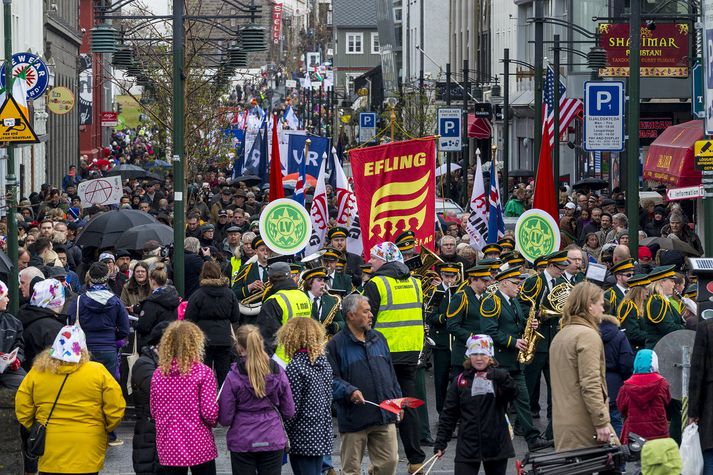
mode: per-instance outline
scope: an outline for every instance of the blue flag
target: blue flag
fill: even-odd
[[[308,157],[306,159],[306,174],[311,176],[316,179],[319,174],[319,170],[324,156],[329,153],[329,139],[317,136],[293,134],[289,134],[288,145],[287,170],[287,175],[300,172],[300,164],[304,156],[305,143],[308,137],[311,141]]]
[[[258,171],[257,175],[261,180],[263,184],[269,183],[269,168],[268,145],[268,128],[266,125],[257,136],[260,137],[260,154]]]
[[[300,163],[299,176],[294,190],[293,199],[299,203],[304,207],[305,205],[306,174],[306,162],[303,158]]]
[[[497,169],[492,165],[490,175],[489,211],[488,230],[488,243],[493,243],[497,242],[499,238],[503,236],[505,229],[502,206],[500,200],[499,191],[497,183]]]

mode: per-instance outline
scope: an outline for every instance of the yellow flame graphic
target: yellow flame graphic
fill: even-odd
[[[411,229],[415,226],[412,220],[419,226],[425,221],[428,192],[428,186],[431,173],[430,171],[416,181],[387,183],[378,189],[371,198],[371,214],[370,239],[377,235],[383,239],[388,234],[394,236],[407,229]],[[392,198],[401,196],[405,198],[381,202],[385,198]],[[419,193],[417,197],[411,198],[415,193]],[[386,216],[380,217],[383,213]]]

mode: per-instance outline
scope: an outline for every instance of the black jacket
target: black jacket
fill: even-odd
[[[201,287],[190,296],[184,319],[195,322],[203,331],[207,338],[207,345],[229,347],[232,343],[230,323],[238,323],[240,318],[239,303],[234,293],[227,285],[227,280],[221,279],[206,279],[201,281]]]
[[[196,253],[186,251],[184,257],[185,298],[188,299],[199,287],[200,274],[204,263],[204,259]]]
[[[688,413],[689,417],[699,418],[699,434],[702,451],[713,449],[713,380],[711,376],[713,372],[713,320],[700,320],[697,326],[694,345],[691,357],[691,367],[689,387],[689,396]]]
[[[21,307],[18,313],[18,318],[22,324],[23,328],[24,349],[25,357],[22,366],[26,371],[30,370],[34,359],[37,355],[47,348],[51,346],[55,338],[63,327],[67,316],[55,314],[52,310],[44,308],[28,305]]]
[[[434,446],[434,451],[445,449],[458,422],[460,422],[455,458],[455,462],[469,463],[510,458],[515,456],[505,416],[508,403],[517,397],[517,386],[507,371],[491,367],[487,374],[487,380],[492,382],[493,392],[486,392],[472,396],[471,393],[475,374],[474,370],[466,370],[450,383],[439,420],[437,437]]]
[[[282,311],[275,298],[265,302],[268,297],[281,290],[297,289],[297,284],[290,278],[285,280],[279,281],[273,285],[269,293],[265,295],[264,302],[256,319],[256,322],[249,321],[251,318],[243,319],[240,324],[253,323],[259,327],[266,346],[266,351],[270,354],[274,353],[276,346],[276,334],[282,323]]]
[[[0,314],[0,353],[11,353],[15,348],[19,348],[17,358],[23,363],[25,359],[23,333],[23,327],[21,322],[10,313],[3,311]]]
[[[379,310],[381,297],[373,277],[378,276],[385,276],[400,280],[404,280],[411,277],[410,271],[405,264],[398,262],[390,262],[383,265],[374,273],[371,280],[365,284],[363,295],[368,299],[373,316],[372,329],[376,326]],[[419,351],[406,351],[392,354],[393,364],[414,364],[418,361]]]
[[[616,401],[618,393],[624,381],[632,375],[633,369],[634,353],[624,332],[620,330],[617,319],[613,317],[607,317],[599,325],[601,335],[604,347],[606,366],[606,378],[610,407],[616,407]]]
[[[180,302],[176,289],[172,287],[163,287],[160,291],[151,293],[143,303],[136,328],[139,338],[139,348],[146,345],[146,340],[153,328],[160,322],[177,320],[177,308]]]
[[[132,453],[133,467],[136,475],[153,475],[157,473],[160,466],[156,448],[156,434],[155,421],[151,418],[150,407],[150,387],[153,374],[158,365],[158,356],[151,347],[143,347],[140,358],[135,363],[132,370],[131,381],[133,392],[133,399],[135,406],[137,419],[134,430]]]

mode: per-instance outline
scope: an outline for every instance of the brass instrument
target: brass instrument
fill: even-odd
[[[338,295],[330,292],[325,292],[336,299],[336,304],[330,311],[322,323],[325,328],[332,323],[337,313],[341,307],[342,298]]]
[[[434,265],[438,263],[444,263],[444,261],[437,255],[424,246],[422,246],[419,254],[419,258],[421,262],[421,266],[417,269],[412,272],[415,275],[421,276],[422,278],[425,277],[426,273],[431,270]]]
[[[544,337],[541,333],[532,328],[532,322],[537,319],[536,314],[536,306],[534,300],[523,295],[524,299],[529,301],[531,305],[524,332],[522,337],[526,342],[526,350],[519,350],[517,356],[517,361],[522,364],[526,365],[531,363],[534,358],[537,345]]]
[[[239,301],[239,307],[241,315],[252,316],[257,315],[261,309],[262,303],[265,297],[271,289],[273,283],[269,282],[264,286],[263,290],[257,290],[253,292],[247,297]]]
[[[564,306],[574,286],[570,282],[565,281],[553,287],[553,289],[547,294],[545,299],[543,300],[540,313],[542,318],[551,318],[560,317],[563,312]]]

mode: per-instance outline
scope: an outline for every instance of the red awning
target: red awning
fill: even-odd
[[[486,118],[477,117],[473,114],[468,113],[468,138],[472,138],[485,140],[491,138],[492,134],[492,126],[489,120]]]
[[[694,120],[671,126],[656,138],[649,148],[644,165],[643,174],[643,179],[675,187],[695,186],[701,184],[701,172],[694,168],[694,142],[704,139],[703,120]]]

